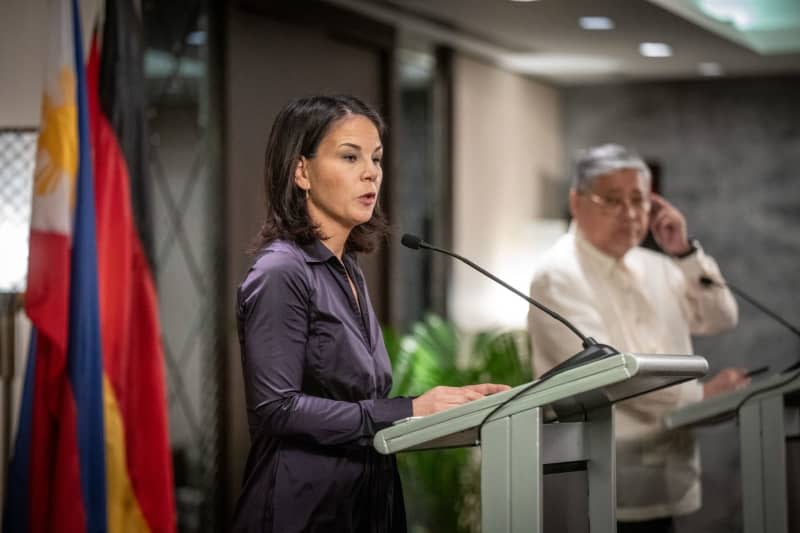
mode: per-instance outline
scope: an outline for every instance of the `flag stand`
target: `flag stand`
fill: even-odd
[[[0,444],[2,463],[0,470],[0,503],[5,501],[5,491],[11,452],[11,440],[12,418],[14,411],[12,406],[13,394],[13,381],[15,373],[15,337],[16,315],[18,308],[18,294],[13,292],[0,292],[0,389],[2,393],[0,400],[2,407],[0,414]]]

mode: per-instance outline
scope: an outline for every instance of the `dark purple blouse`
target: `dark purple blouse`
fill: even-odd
[[[287,533],[298,532],[386,532],[405,531],[405,512],[394,457],[379,455],[372,447],[372,437],[379,430],[413,413],[410,398],[386,398],[392,386],[391,368],[379,326],[367,294],[363,276],[354,258],[346,253],[343,261],[356,287],[360,306],[356,303],[342,263],[319,241],[305,246],[287,241],[274,241],[261,252],[238,291],[237,315],[251,444],[234,524],[234,531]]]

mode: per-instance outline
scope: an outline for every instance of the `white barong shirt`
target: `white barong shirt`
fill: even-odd
[[[663,354],[693,354],[691,335],[713,334],[736,326],[739,308],[728,289],[703,287],[698,281],[701,274],[724,283],[716,262],[698,246],[696,252],[683,259],[675,259],[641,247],[632,248],[620,261],[605,254],[588,243],[574,223],[568,233],[561,237],[540,263],[531,284],[530,296],[565,316],[586,335],[624,352]],[[661,419],[672,410],[703,399],[703,385],[694,380],[620,402],[615,408],[615,431],[617,446],[617,518],[622,521],[639,521],[686,514],[698,510],[701,504],[699,451],[690,430],[666,431]],[[580,340],[564,326],[531,306],[528,322],[533,348],[534,373],[540,375],[582,349]]]

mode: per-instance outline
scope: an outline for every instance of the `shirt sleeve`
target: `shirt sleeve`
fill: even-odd
[[[302,388],[308,337],[311,289],[304,275],[303,266],[289,261],[277,260],[268,267],[254,270],[243,285],[240,297],[243,343],[243,362],[248,410],[255,413],[259,424],[258,430],[276,437],[292,437],[326,445],[340,445],[347,444],[370,445],[374,434],[394,421],[411,415],[411,398],[369,399],[356,402],[342,401],[305,394]]]
[[[734,327],[738,321],[738,307],[735,299],[729,290],[725,285],[725,281],[715,260],[711,257],[705,254],[701,246],[697,245],[697,252],[685,258],[673,260],[683,274],[685,295],[684,302],[684,308],[691,333],[697,335],[711,335]],[[699,282],[702,275],[712,279],[716,284],[712,286],[704,286]]]
[[[601,343],[607,342],[608,336],[602,317],[589,300],[590,295],[579,295],[575,286],[559,276],[544,272],[534,277],[530,289],[531,297],[565,317],[580,331]],[[531,307],[528,313],[528,330],[532,340],[535,375],[541,375],[583,349],[580,338],[558,321],[537,308]]]

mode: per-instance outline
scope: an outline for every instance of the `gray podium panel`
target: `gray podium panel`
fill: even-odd
[[[674,411],[667,416],[664,421],[665,425],[668,429],[687,428],[699,425],[705,425],[722,422],[738,417],[737,411],[744,402],[768,394],[776,394],[783,395],[800,389],[800,371],[795,371],[787,374],[778,374],[753,381],[749,386],[733,392],[718,395]]]
[[[478,436],[478,428],[494,409],[521,391],[525,385],[425,417],[414,417],[378,432],[374,439],[374,448],[385,454],[407,451],[464,446],[481,446],[481,503],[483,531],[517,533],[542,532],[542,477],[545,466],[569,463],[583,463],[588,472],[589,518],[592,533],[614,533],[616,529],[615,449],[613,436],[614,402],[705,375],[708,368],[707,361],[701,356],[650,355],[623,353],[565,371],[537,384],[491,415]],[[551,421],[557,415],[558,422],[546,423],[547,412]]]
[[[743,526],[745,533],[786,533],[788,529],[788,513],[786,463],[786,438],[800,436],[800,370],[784,374],[779,374],[753,382],[750,386],[730,393],[719,395],[675,411],[665,418],[665,426],[669,429],[694,427],[734,420],[739,422],[741,476],[742,480]]]

